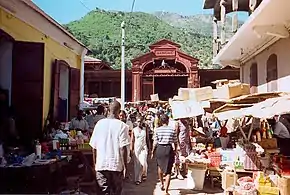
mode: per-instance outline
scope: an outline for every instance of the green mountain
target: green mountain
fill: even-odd
[[[115,69],[120,68],[121,58],[121,30],[120,26],[122,21],[125,21],[126,25],[126,65],[129,69],[131,66],[130,60],[148,51],[148,46],[153,43],[161,39],[168,39],[178,43],[182,46],[182,50],[190,55],[200,59],[200,68],[212,68],[211,60],[212,58],[212,28],[211,30],[212,24],[209,14],[208,16],[192,16],[186,17],[175,14],[166,13],[166,19],[164,14],[162,15],[157,13],[151,14],[139,12],[127,13],[129,12],[107,11],[96,9],[79,20],[66,24],[65,27],[76,37],[90,48],[92,52],[92,56],[105,61],[110,62]],[[202,21],[200,17],[204,18]]]
[[[213,30],[212,15],[204,14],[194,15],[190,16],[186,16],[180,15],[176,13],[164,12],[156,12],[154,13],[153,13],[156,17],[171,25],[172,26],[177,27],[182,29],[186,29],[194,33],[202,34],[206,36],[212,36]],[[230,38],[235,33],[230,33],[232,30],[232,19],[229,15],[226,20],[226,24],[225,28],[227,33],[227,37]],[[240,20],[238,23],[239,28],[243,23]]]

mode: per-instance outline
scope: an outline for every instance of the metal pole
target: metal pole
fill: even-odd
[[[124,20],[121,24],[122,32],[122,37],[121,54],[121,109],[124,110],[125,106],[125,23]]]

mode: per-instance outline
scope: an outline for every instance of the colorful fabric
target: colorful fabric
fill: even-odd
[[[189,140],[190,134],[189,127],[184,125],[181,121],[178,121],[179,127],[179,153],[176,154],[175,161],[176,164],[179,164],[180,162],[179,156],[187,157],[190,154],[191,150],[191,144]]]

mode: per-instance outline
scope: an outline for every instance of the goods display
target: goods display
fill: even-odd
[[[208,154],[208,158],[210,159],[210,166],[213,167],[219,167],[221,163],[221,154],[218,152],[213,152]]]

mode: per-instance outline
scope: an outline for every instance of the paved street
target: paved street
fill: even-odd
[[[142,195],[163,195],[164,193],[160,190],[159,186],[160,184],[158,183],[156,170],[157,170],[155,161],[154,160],[150,160],[149,165],[149,171],[147,181],[143,183],[138,186],[135,185],[131,175],[130,181],[126,182],[124,191],[123,195],[137,195],[135,194]],[[195,191],[190,190],[186,189],[186,183],[187,183],[186,179],[181,181],[181,180],[174,179],[171,183],[170,190],[170,194],[173,195],[191,195],[195,194],[200,195],[209,195],[214,194],[219,195],[223,195],[222,190],[218,189],[220,188],[214,189],[210,189],[210,187],[205,186],[205,190],[201,192]]]

